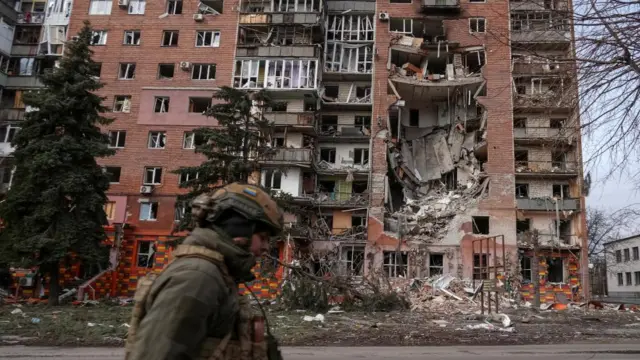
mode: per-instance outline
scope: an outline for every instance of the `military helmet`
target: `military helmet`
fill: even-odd
[[[210,197],[210,202],[211,210],[207,216],[207,222],[214,223],[226,210],[233,210],[250,220],[260,222],[267,226],[271,231],[272,236],[280,234],[283,228],[283,214],[280,208],[268,193],[259,187],[252,185],[241,184],[236,182],[225,186],[215,191]]]

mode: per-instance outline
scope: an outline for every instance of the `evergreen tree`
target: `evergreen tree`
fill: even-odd
[[[276,104],[271,98],[266,91],[253,92],[227,87],[223,87],[212,96],[216,101],[207,111],[204,115],[217,119],[217,127],[203,127],[194,130],[196,146],[196,152],[204,155],[206,159],[201,165],[194,167],[185,167],[178,169],[176,173],[189,174],[189,180],[180,184],[181,187],[191,189],[189,193],[178,197],[177,206],[179,210],[188,209],[189,202],[198,195],[229,183],[236,181],[246,182],[253,173],[260,170],[262,161],[274,156],[277,152],[271,145],[271,136],[273,132],[273,124],[264,118],[264,112]],[[190,212],[186,211],[178,227],[179,231],[189,227],[190,221]],[[289,197],[285,194],[278,194],[277,198],[282,205],[287,205]]]
[[[97,65],[91,58],[90,42],[92,30],[86,21],[76,40],[67,43],[65,56],[59,61],[59,66],[43,74],[41,78],[45,88],[25,94],[24,104],[37,110],[27,113],[19,131],[13,140],[15,169],[12,186],[5,201],[0,206],[0,217],[4,222],[5,227],[0,237],[3,253],[0,257],[22,265],[38,265],[41,272],[50,276],[49,289],[49,304],[58,304],[60,263],[73,253],[85,264],[101,262],[107,258],[107,249],[101,245],[106,238],[103,227],[107,222],[103,206],[107,199],[105,193],[109,185],[108,176],[96,162],[96,158],[112,155],[114,151],[108,148],[108,136],[102,133],[99,126],[108,124],[112,121],[100,115],[106,110],[102,105],[102,98],[94,93],[103,86],[94,76]]]

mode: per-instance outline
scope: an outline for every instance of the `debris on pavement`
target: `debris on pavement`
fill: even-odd
[[[322,314],[318,314],[314,317],[306,315],[303,318],[304,321],[312,322],[313,321],[317,321],[323,323],[324,323],[325,319],[325,318]]]

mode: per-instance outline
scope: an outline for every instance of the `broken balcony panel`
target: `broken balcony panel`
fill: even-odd
[[[431,15],[441,13],[455,13],[460,11],[460,0],[421,0],[422,7],[422,11]]]
[[[329,41],[325,53],[325,72],[330,73],[372,74],[373,66],[373,45],[369,44],[350,44],[346,43]]]
[[[269,165],[274,164],[284,164],[292,166],[294,165],[307,166],[307,167],[311,165],[314,157],[311,149],[295,148],[278,148],[280,149],[275,149],[275,153],[267,158],[260,161],[263,164]]]
[[[558,199],[554,198],[517,198],[517,207],[519,210],[536,211],[556,211],[557,208],[560,211],[579,211],[581,208],[579,199],[562,198]]]
[[[325,83],[324,89],[320,90],[320,97],[324,108],[328,110],[332,108],[341,109],[348,107],[352,110],[367,110],[371,108],[372,102],[371,82],[354,82],[352,83],[341,83],[335,84]]]
[[[548,127],[514,127],[514,140],[520,144],[542,144],[546,143],[557,144],[574,144],[579,133],[577,128],[565,127],[555,128],[546,126]]]
[[[522,12],[518,11],[511,14],[511,43],[555,43],[562,42],[569,43],[571,40],[571,28],[570,17],[564,15],[560,12],[555,12],[551,11],[545,12]]]
[[[356,207],[367,206],[369,202],[369,193],[337,192],[316,192],[318,193],[305,195],[311,198],[312,203],[318,206],[341,207]]]
[[[254,59],[249,59],[245,60],[236,60],[233,81],[234,88],[249,89],[290,90],[315,90],[317,87],[317,60],[283,59],[274,60]]]
[[[513,105],[515,109],[521,110],[544,111],[551,109],[573,109],[578,105],[577,96],[569,92],[564,92],[548,91],[544,93],[534,94],[528,94],[514,93],[514,101]]]
[[[330,15],[327,20],[326,27],[326,37],[328,41],[353,42],[374,42],[374,24],[373,15]]]
[[[515,169],[516,175],[524,177],[526,176],[537,177],[571,178],[577,176],[579,172],[579,163],[574,161],[527,161],[515,161]]]
[[[315,46],[306,46],[294,45],[292,46],[264,46],[252,48],[246,48],[238,47],[236,51],[236,57],[296,57],[319,58],[321,55],[321,49]]]
[[[291,130],[296,130],[306,132],[315,132],[315,112],[276,112],[272,111],[264,114],[265,120],[272,122],[275,127],[285,127]]]
[[[240,12],[243,13],[320,13],[322,10],[322,0],[243,0],[240,5]],[[202,2],[206,4],[206,0]]]
[[[572,76],[573,72],[575,69],[575,62],[566,61],[568,62],[552,61],[549,60],[545,61],[543,60],[539,62],[513,61],[512,64],[512,72],[515,77],[520,76],[552,75],[559,76]]]
[[[527,1],[511,1],[509,5],[510,5],[510,10],[516,12],[528,11],[535,12],[548,11],[552,10],[565,11],[569,9],[568,0],[556,0],[552,1],[546,0],[529,0]]]
[[[375,13],[376,5],[375,1],[360,0],[358,1],[332,1],[330,0],[326,2],[326,8],[328,12],[337,12],[341,13],[345,11],[349,11],[352,13],[364,12],[371,13]]]

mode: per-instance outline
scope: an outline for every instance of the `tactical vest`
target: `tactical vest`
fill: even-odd
[[[229,274],[222,254],[201,246],[191,245],[179,245],[173,253],[174,257],[167,266],[172,263],[174,259],[182,257],[195,257],[205,259],[215,264],[220,269],[227,285],[234,289],[233,293],[237,294],[240,307],[235,327],[235,332],[238,336],[238,340],[231,340],[233,330],[223,338],[206,338],[202,346],[198,360],[268,360],[268,346],[264,336],[264,330],[261,319],[254,317],[248,297],[238,295],[235,283]],[[152,303],[154,299],[149,299],[151,288],[159,273],[151,272],[139,280],[134,297],[134,305],[128,333],[125,351],[125,360],[128,360],[135,344],[137,328],[146,314],[145,306],[148,300]]]

